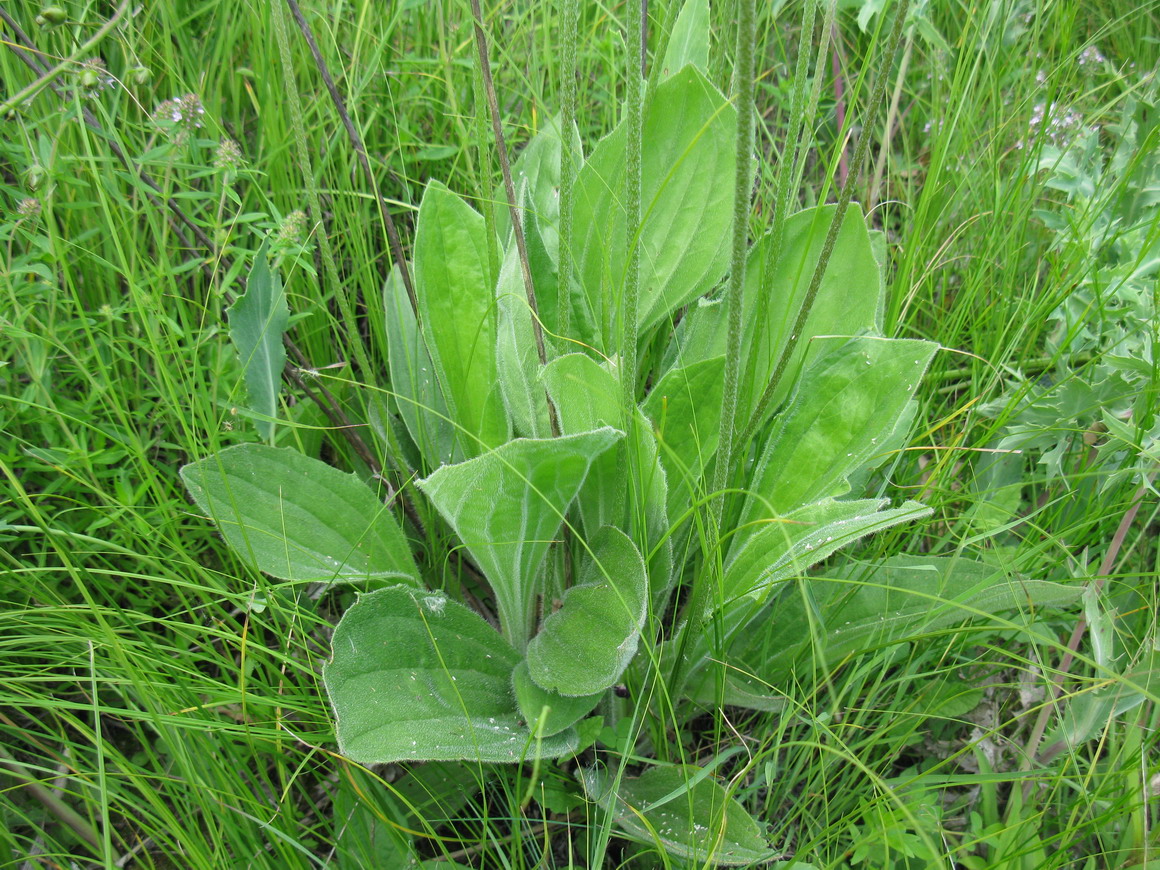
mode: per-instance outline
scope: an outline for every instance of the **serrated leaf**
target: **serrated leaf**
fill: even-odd
[[[420,206],[415,239],[414,276],[421,330],[453,419],[460,426],[457,433],[464,455],[475,456],[490,446],[497,446],[509,440],[508,424],[497,382],[495,357],[496,315],[494,300],[494,279],[488,263],[486,230],[482,216],[439,182],[429,183]]]
[[[685,0],[670,34],[663,61],[661,75],[666,79],[687,65],[694,66],[706,74],[708,70],[709,38],[709,0]]]
[[[541,630],[528,645],[527,658],[530,675],[542,688],[570,697],[589,695],[604,691],[616,683],[636,652],[647,606],[648,580],[644,561],[631,539],[617,528],[606,526],[590,541],[591,555],[581,569],[577,583],[566,591],[558,609],[545,618]]]
[[[582,485],[593,462],[624,435],[607,426],[599,430],[551,439],[517,439],[472,460],[439,469],[417,484],[452,527],[491,584],[504,633],[518,649],[524,649],[533,626],[539,568],[562,523],[565,512]]]
[[[592,768],[579,770],[578,774],[588,796],[613,815],[617,823],[632,839],[660,846],[671,855],[701,865],[735,866],[762,863],[776,857],[764,838],[761,825],[711,777],[697,778],[700,771],[693,766],[652,767],[637,778],[623,778],[618,783],[608,774]]]
[[[242,558],[275,577],[298,582],[333,580],[352,582],[402,580],[419,586],[419,575],[403,533],[388,509],[359,478],[289,449],[279,449],[256,444],[242,444],[181,468],[180,477],[199,508],[214,520],[227,543]]]
[[[526,757],[555,757],[571,750],[577,739],[573,730],[537,742],[522,723],[511,690],[512,673],[520,656],[481,616],[442,594],[395,586],[364,595],[345,614],[333,634],[333,659],[323,667],[323,679],[335,712],[337,740],[343,754],[363,764],[415,760],[517,762]]]
[[[520,662],[513,673],[513,686],[518,706],[530,729],[545,736],[554,735],[573,725],[593,710],[603,696],[603,691],[586,696],[567,697],[540,686],[530,677],[526,660]],[[544,715],[545,707],[549,711]]]
[[[907,501],[897,508],[885,509],[886,498],[843,501],[827,500],[799,508],[786,516],[765,521],[730,551],[726,561],[723,583],[723,600],[726,605],[746,595],[759,599],[767,594],[773,584],[805,571],[842,548],[865,536],[904,522],[914,521],[930,514],[931,509],[917,502]]]
[[[255,425],[262,438],[268,442],[273,441],[282,373],[285,362],[285,351],[282,340],[290,316],[284,289],[278,271],[269,269],[265,242],[256,256],[246,282],[246,290],[227,311],[231,338],[243,367],[249,408],[262,417],[255,418]]]
[[[644,111],[642,135],[640,261],[639,327],[646,330],[714,286],[727,268],[734,180],[736,111],[697,68],[687,66],[657,87]],[[578,337],[609,355],[616,353],[613,319],[619,309],[627,258],[626,211],[623,203],[625,128],[623,123],[598,144],[578,174],[575,191],[573,250],[579,281],[585,293],[592,320],[592,334]]]
[[[429,468],[434,468],[463,459],[440,385],[436,377],[434,364],[419,332],[418,324],[402,281],[398,266],[392,269],[384,288],[384,302],[388,340],[388,357],[392,388],[396,395],[396,405],[407,430]]]

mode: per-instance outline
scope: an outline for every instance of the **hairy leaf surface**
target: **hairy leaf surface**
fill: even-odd
[[[641,178],[642,225],[637,242],[641,250],[639,324],[645,330],[714,286],[726,270],[732,214],[732,188],[735,160],[736,111],[696,67],[688,65],[658,86],[644,112]],[[573,249],[577,270],[593,319],[593,334],[579,338],[610,354],[616,353],[614,318],[622,291],[626,264],[626,211],[623,203],[625,128],[623,123],[598,144],[576,178]]]
[[[448,760],[467,759],[489,762],[516,762],[526,757],[562,755],[576,745],[574,730],[537,742],[521,721],[511,690],[512,672],[520,658],[513,648],[477,614],[442,594],[395,586],[364,595],[346,613],[333,634],[333,659],[323,667],[323,678],[335,712],[337,737],[342,753],[363,764],[416,760]]]
[[[588,695],[606,690],[616,683],[636,652],[647,606],[648,580],[644,561],[631,539],[616,527],[606,526],[589,542],[591,555],[582,568],[576,584],[565,592],[559,608],[545,618],[540,632],[528,644],[527,658],[530,675],[541,688],[571,697]]]
[[[289,312],[284,289],[278,271],[270,269],[264,243],[255,259],[247,280],[245,291],[227,312],[231,337],[243,367],[243,374],[250,409],[262,416],[255,418],[255,426],[263,439],[270,442],[273,438],[278,398],[286,355],[282,340],[287,327]]]
[[[584,481],[593,462],[624,435],[608,426],[599,430],[552,439],[517,439],[474,459],[439,469],[417,484],[453,528],[492,586],[505,635],[522,651],[531,632],[538,589],[537,576],[548,547],[557,536],[566,510]]]
[[[407,430],[430,468],[436,468],[463,458],[432,359],[422,338],[397,265],[391,272],[384,288],[384,306],[387,313],[388,357],[392,388],[396,395],[396,403]]]
[[[623,778],[618,783],[607,773],[594,768],[582,769],[578,774],[589,797],[599,803],[633,839],[662,846],[670,855],[689,860],[695,866],[714,864],[732,866],[762,863],[775,856],[765,841],[760,824],[715,780],[693,766],[658,767],[650,768],[637,778]]]
[[[430,182],[424,194],[417,223],[414,258],[414,279],[423,334],[452,417],[460,427],[458,434],[465,455],[477,456],[486,448],[504,443],[509,437],[508,424],[498,387],[495,356],[496,320],[493,277],[488,262],[486,230],[482,216],[439,182]]]

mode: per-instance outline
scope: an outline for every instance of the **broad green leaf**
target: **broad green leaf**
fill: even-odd
[[[757,678],[744,670],[744,665],[731,659],[727,670],[722,676],[719,686],[710,666],[705,666],[691,678],[685,692],[690,700],[713,707],[730,706],[765,712],[781,713],[787,706],[787,696],[784,689],[766,680]]]
[[[531,678],[526,661],[521,661],[513,673],[513,686],[517,703],[524,720],[532,731],[546,737],[557,734],[573,725],[593,710],[603,696],[603,691],[586,696],[566,697],[556,692],[544,689]],[[543,726],[539,725],[543,716]],[[545,707],[548,711],[544,717]]]
[[[750,486],[753,493],[742,516],[742,525],[762,517],[784,515],[804,505],[845,494],[849,489],[847,476],[880,455],[884,445],[905,410],[938,345],[923,341],[863,337],[851,340],[820,359],[806,372],[789,407],[778,419],[764,449]]]
[[[743,354],[748,362],[751,352],[756,362],[751,388],[746,391],[745,407],[750,413],[770,377],[787,342],[814,273],[836,206],[824,205],[796,213],[785,221],[781,254],[770,276],[765,275],[771,237],[767,234],[752,248],[746,275]],[[771,405],[771,410],[783,401],[793,386],[793,374],[799,371],[815,335],[851,336],[866,331],[879,333],[884,284],[864,217],[857,206],[847,210],[805,327]],[[755,331],[763,282],[773,287],[765,317],[766,328],[760,336]]]
[[[530,237],[528,222],[534,219],[542,236],[542,242],[553,261],[557,259],[558,248],[559,196],[561,170],[562,130],[561,117],[545,118],[545,124],[526,145],[512,167],[513,184],[517,191],[526,189],[528,201],[523,211],[525,234]],[[496,230],[505,247],[512,245],[510,213],[506,207],[506,194],[501,183],[495,190],[494,197],[496,204]],[[580,166],[584,158],[580,150],[580,135],[574,126],[573,142],[576,149],[573,166]],[[541,299],[541,308],[548,299]]]
[[[641,498],[626,498],[629,482],[625,476],[628,447],[624,444],[594,462],[589,478],[576,499],[582,530],[591,536],[607,525],[624,527],[626,522],[638,522],[640,517],[629,505],[644,504],[645,539],[651,552],[656,552],[649,562],[650,585],[658,594],[669,586],[672,570],[672,549],[668,539],[667,484],[665,471],[660,462],[658,446],[643,415],[638,411],[633,435]],[[559,415],[561,428],[565,433],[588,430],[604,425],[624,429],[623,393],[616,374],[586,355],[575,353],[556,358],[545,368],[542,377]]]
[[[497,446],[509,440],[508,424],[497,382],[495,353],[496,329],[494,278],[489,269],[486,230],[483,218],[460,198],[438,182],[430,182],[424,194],[417,223],[414,259],[414,283],[419,306],[420,327],[451,415],[460,428],[458,434],[464,455],[477,456],[489,446]]]
[[[1160,688],[1160,651],[1148,648],[1143,654],[1140,661],[1121,677],[1110,680],[1110,684],[1064,697],[1062,714],[1057,725],[1045,735],[1039,755],[1046,761],[1062,752],[1072,750],[1089,740],[1104,734],[1112,721],[1137,708],[1146,701],[1156,701]]]
[[[564,513],[582,485],[593,462],[624,435],[606,426],[599,430],[551,439],[517,439],[474,459],[439,469],[417,484],[451,526],[492,585],[504,633],[519,650],[525,648],[533,624],[541,563],[562,524]]]
[[[392,269],[384,288],[384,306],[387,313],[388,354],[391,382],[400,416],[428,467],[433,468],[458,461],[462,456],[430,355],[422,338],[397,266]]]
[[[725,606],[744,596],[763,597],[775,583],[805,571],[840,549],[867,535],[929,515],[932,509],[913,501],[904,502],[900,507],[882,510],[889,500],[875,499],[840,501],[828,499],[798,509],[785,516],[761,521],[754,531],[731,549],[726,560],[722,594]]]
[[[554,347],[563,342],[555,338],[559,333],[558,304],[558,273],[555,250],[549,251],[544,235],[546,231],[536,213],[529,211],[524,225],[530,270],[537,302],[539,319],[543,327],[545,344],[550,354],[554,356]],[[573,281],[573,297],[577,291]],[[558,248],[558,238],[555,243]]]
[[[387,507],[358,478],[290,449],[278,449],[256,444],[237,445],[180,469],[181,479],[200,509],[214,520],[230,548],[259,569],[278,578],[299,582],[330,580],[352,582],[403,580],[419,586],[419,575],[403,533]]]
[[[584,354],[572,353],[558,358],[545,367],[542,377],[558,413],[561,430],[566,434],[588,431],[604,426],[624,430],[623,394],[616,376],[605,367]],[[582,530],[592,536],[604,525],[619,524],[621,517],[614,512],[624,506],[624,480],[620,450],[608,452],[596,462],[579,496],[577,504]]]
[[[542,374],[542,378],[558,409],[561,428],[566,433],[581,432],[608,425],[620,428],[623,424],[623,394],[617,376],[592,358],[580,353],[570,353],[550,361]]]
[[[709,0],[685,0],[670,34],[663,61],[661,75],[666,79],[687,65],[693,65],[706,74],[708,70],[709,38]]]
[[[667,514],[675,521],[683,514],[690,504],[702,495],[698,490],[702,475],[716,451],[718,441],[724,357],[715,357],[670,370],[654,386],[642,406],[645,414],[651,421],[658,442],[660,461],[665,470],[668,487]]]
[[[250,409],[262,416],[255,419],[255,425],[262,438],[268,442],[273,441],[282,373],[285,362],[285,351],[282,340],[290,316],[285,293],[278,271],[270,269],[266,254],[267,246],[264,242],[251,268],[244,293],[227,312],[231,338],[243,367],[243,374]]]
[[[1005,611],[1032,611],[1037,608],[1066,606],[1080,599],[1080,587],[1014,577],[999,568],[963,557],[895,556],[876,566],[856,565],[801,580],[798,588],[788,590],[775,607],[767,608],[758,621],[746,627],[735,650],[738,665],[773,686],[785,685],[796,660],[813,650],[817,658],[832,667],[851,654],[909,640],[947,626],[980,619]]]
[[[520,268],[517,249],[514,245],[508,249],[502,265],[496,291],[496,302],[498,314],[496,356],[499,381],[505,405],[517,434],[528,437],[545,438],[551,434],[546,393],[539,379],[540,365],[533,327],[532,317]]]
[[[624,778],[618,782],[608,773],[592,768],[579,770],[578,774],[588,796],[613,815],[617,823],[632,839],[660,846],[671,855],[694,863],[690,866],[711,865],[733,866],[764,863],[775,856],[765,840],[761,826],[717,781],[691,766],[658,767],[650,768],[637,778]]]
[[[511,690],[512,671],[520,660],[514,649],[479,615],[441,593],[395,586],[364,595],[347,611],[333,633],[333,659],[323,667],[323,679],[335,713],[336,733],[341,753],[363,764],[416,760],[516,762],[527,756],[556,757],[575,746],[575,732],[567,732],[538,742],[521,722]]]
[[[647,606],[648,580],[644,560],[629,537],[617,528],[605,526],[589,542],[591,554],[581,569],[577,583],[565,592],[559,608],[545,618],[540,631],[529,643],[527,654],[529,673],[540,687],[570,697],[583,696],[601,692],[615,684],[636,652]]]
[[[734,180],[736,111],[696,67],[687,66],[657,87],[644,111],[642,138],[642,226],[637,240],[641,250],[639,322],[643,331],[715,286],[727,267]],[[578,337],[609,355],[615,353],[616,319],[623,287],[626,260],[626,211],[623,203],[625,128],[623,123],[598,144],[578,174],[575,192],[573,251],[579,278],[594,322],[592,334]]]
[[[780,357],[809,286],[836,206],[826,205],[797,212],[785,221],[780,255],[771,271],[766,268],[773,237],[766,233],[749,251],[743,297],[743,334],[742,355],[747,371],[752,354],[753,376],[742,384],[741,408],[748,414],[753,410]],[[857,208],[848,209],[804,330],[769,408],[772,412],[789,393],[815,336],[851,336],[865,332],[879,332],[884,283],[864,217]],[[666,366],[684,366],[725,353],[725,305],[709,302],[690,309],[665,357]],[[762,284],[768,284],[771,290],[764,318],[759,313]],[[757,328],[764,322],[760,335]]]

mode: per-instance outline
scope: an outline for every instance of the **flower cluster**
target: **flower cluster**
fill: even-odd
[[[228,175],[236,173],[243,165],[243,158],[241,150],[237,142],[230,138],[223,138],[215,150],[214,163],[214,168]]]
[[[19,202],[16,208],[17,215],[22,218],[34,218],[39,215],[41,208],[41,204],[38,199],[31,197],[26,197]]]
[[[1084,116],[1073,108],[1065,108],[1056,103],[1039,103],[1034,106],[1028,124],[1028,138],[1017,141],[1016,148],[1024,149],[1041,137],[1045,143],[1059,147],[1065,147],[1069,141],[1084,128]]]
[[[180,144],[188,140],[195,131],[203,126],[202,118],[206,112],[197,94],[189,93],[183,96],[162,102],[154,111],[151,117],[153,122],[165,131],[168,138],[176,144]]]
[[[1077,58],[1077,63],[1080,69],[1089,74],[1093,74],[1106,64],[1107,59],[1096,46],[1092,45],[1084,49]]]

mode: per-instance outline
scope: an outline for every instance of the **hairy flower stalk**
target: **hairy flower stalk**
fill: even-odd
[[[731,461],[741,361],[742,305],[747,250],[754,119],[753,82],[756,0],[742,0],[739,4],[737,66],[734,73],[736,106],[738,113],[731,269],[727,300],[728,322],[719,442],[709,504],[710,517],[707,527],[711,551],[716,552]],[[689,605],[685,613],[685,625],[670,684],[676,693],[681,692],[687,673],[687,653],[703,630],[707,608],[718,573],[707,567],[695,580]]]
[[[527,300],[532,316],[532,326],[540,366],[547,364],[546,352],[530,268],[526,242],[512,178],[494,83],[490,69],[486,34],[479,0],[470,0],[473,13],[475,38],[483,87],[491,117],[497,152],[502,172],[514,238],[518,253]],[[560,434],[557,412],[550,395],[546,395],[551,431],[554,437]]]
[[[748,245],[748,223],[750,207],[750,182],[752,170],[753,131],[754,125],[753,82],[756,0],[741,0],[739,14],[736,80],[737,88],[735,96],[738,115],[731,271],[727,300],[728,319],[720,434],[715,473],[711,489],[712,493],[721,493],[727,484],[730,473],[741,360],[742,320],[742,302]],[[719,497],[711,501],[711,525],[715,527],[721,520],[725,498]]]
[[[573,192],[577,169],[574,158],[576,148],[574,138],[577,99],[576,58],[579,23],[579,0],[563,0],[563,17],[562,21],[563,41],[562,59],[563,109],[562,113],[558,269],[557,330],[561,336],[569,335],[571,310],[570,291],[573,268],[573,260],[571,248],[573,219]]]
[[[625,196],[627,257],[621,322],[622,336],[620,364],[628,426],[632,425],[632,410],[635,406],[637,367],[638,321],[641,203],[641,147],[643,102],[645,81],[641,73],[644,65],[645,48],[642,28],[640,41],[631,38],[631,29],[626,40],[629,47],[626,70],[627,92]],[[633,6],[637,20],[641,20],[645,13],[644,0],[636,0]]]

